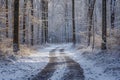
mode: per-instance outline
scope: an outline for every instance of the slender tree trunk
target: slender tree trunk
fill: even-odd
[[[89,10],[88,11],[89,21],[88,34],[88,46],[90,46],[91,38],[92,33],[91,35],[92,25],[93,27],[92,23],[94,10],[96,0],[90,1],[92,0],[89,0]]]
[[[18,52],[19,50],[19,0],[14,0],[14,26],[13,39],[13,50],[14,52]]]
[[[42,42],[41,40],[42,44],[43,44],[45,40],[44,39],[44,26],[45,28],[44,19],[44,4],[45,4],[43,0],[41,0],[41,4],[42,14],[42,29],[41,36],[42,40],[41,38]]]
[[[34,40],[34,28],[32,27],[34,27],[32,22],[31,24],[31,45],[34,45],[33,38]],[[31,0],[31,8],[32,6],[31,15],[33,16],[34,11],[33,10],[33,0]]]
[[[102,50],[106,50],[107,48],[106,43],[107,45],[107,37],[106,39],[107,35],[107,22],[106,18],[107,14],[106,9],[107,11],[106,6],[107,1],[106,0],[102,0],[102,44],[101,48]]]
[[[111,28],[114,29],[114,25],[115,17],[115,9],[114,11],[115,7],[115,1],[117,0],[111,0]]]
[[[72,24],[73,30],[72,34],[73,32],[73,43],[75,46],[76,42],[76,34],[75,21],[75,2],[76,1],[72,0],[72,20],[73,26]]]
[[[90,25],[89,26],[88,31],[89,29],[88,34],[88,46],[90,46],[91,38],[92,33],[91,35],[92,25],[92,19],[94,18],[90,17],[89,22]]]
[[[40,44],[40,24],[38,24],[38,28],[37,35],[37,44]],[[38,14],[37,14],[40,21],[40,6],[39,4],[37,10],[38,8]],[[40,0],[39,3],[40,5]]]
[[[42,5],[42,43],[47,43],[48,41],[48,4],[47,0],[43,0],[41,1]]]
[[[92,45],[92,49],[94,49],[95,45],[95,31],[94,20],[93,21],[93,34],[92,32],[93,36],[93,40]],[[95,19],[94,17],[93,19]]]
[[[65,16],[64,14],[65,18],[65,42],[68,43],[69,42],[68,38],[68,34],[66,33],[68,33],[67,29],[68,25],[68,7],[67,0],[65,2]]]
[[[48,2],[46,0],[45,5],[45,43],[49,42],[48,41]]]
[[[8,39],[8,0],[6,0],[6,36]]]
[[[25,41],[26,33],[26,7],[27,3],[26,5],[27,1],[25,0],[24,1],[24,9],[23,22],[23,44],[24,44],[26,40]]]
[[[40,26],[39,28],[40,24],[38,27],[38,29],[37,33],[38,31],[37,36],[37,44],[41,43],[40,42],[39,39],[40,41],[40,35],[39,37],[40,30]]]

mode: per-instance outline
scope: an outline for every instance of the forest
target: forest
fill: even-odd
[[[120,0],[0,0],[0,80],[120,80],[120,13]]]

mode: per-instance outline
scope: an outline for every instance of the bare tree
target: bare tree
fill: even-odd
[[[48,42],[48,1],[46,0],[41,0],[42,7],[41,5],[42,9],[42,43],[44,43]]]
[[[76,34],[75,21],[75,0],[72,0],[72,21],[73,25],[72,23],[73,30],[72,34],[73,32],[73,43],[75,46],[76,42]]]
[[[106,10],[108,9],[106,9],[107,7],[106,8],[107,3],[106,5],[107,1],[106,0],[102,0],[102,44],[101,48],[102,50],[106,50],[107,48],[106,43],[107,45],[107,37],[106,39],[107,35],[107,22],[106,18],[107,14]]]
[[[113,30],[114,26],[115,16],[115,1],[117,0],[111,0],[110,6],[111,6],[110,10],[111,8],[111,27]]]
[[[96,0],[89,0],[89,6],[88,13],[89,21],[88,34],[88,46],[90,46],[91,38],[92,33],[91,35],[92,28],[92,24],[93,18],[94,9]]]
[[[6,36],[8,39],[8,0],[6,0]]]
[[[34,27],[32,22],[31,24],[31,45],[33,45],[34,32]],[[33,9],[34,11],[33,6],[33,0],[31,0],[31,8],[32,6],[31,13],[32,16],[35,16],[33,15],[34,13]]]
[[[13,50],[14,52],[18,52],[19,50],[19,0],[14,0],[14,25],[13,38]]]
[[[23,20],[23,44],[24,44],[26,40],[25,41],[26,31],[26,10],[27,2],[28,1],[24,0],[24,7]]]

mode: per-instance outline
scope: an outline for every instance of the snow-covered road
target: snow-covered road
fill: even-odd
[[[34,77],[32,80],[84,80],[84,77],[83,70],[78,63],[77,63],[68,56],[67,53],[64,52],[65,49],[60,47],[61,48],[57,47],[56,48],[51,50],[50,53],[50,59],[48,65],[39,73],[35,76]]]

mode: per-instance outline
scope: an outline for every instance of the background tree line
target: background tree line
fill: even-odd
[[[38,45],[42,45],[48,43],[68,43],[72,42],[74,45],[79,44],[83,44],[87,46],[91,46],[94,50],[94,48],[100,48],[100,46],[102,50],[105,50],[113,47],[113,43],[115,45],[119,45],[120,35],[119,36],[120,29],[119,14],[120,10],[118,9],[120,6],[120,1],[116,0],[70,0],[21,0],[1,0],[0,3],[0,39],[2,43],[4,39],[12,39],[13,45],[13,51],[16,52],[20,50],[20,44],[29,46]]]

